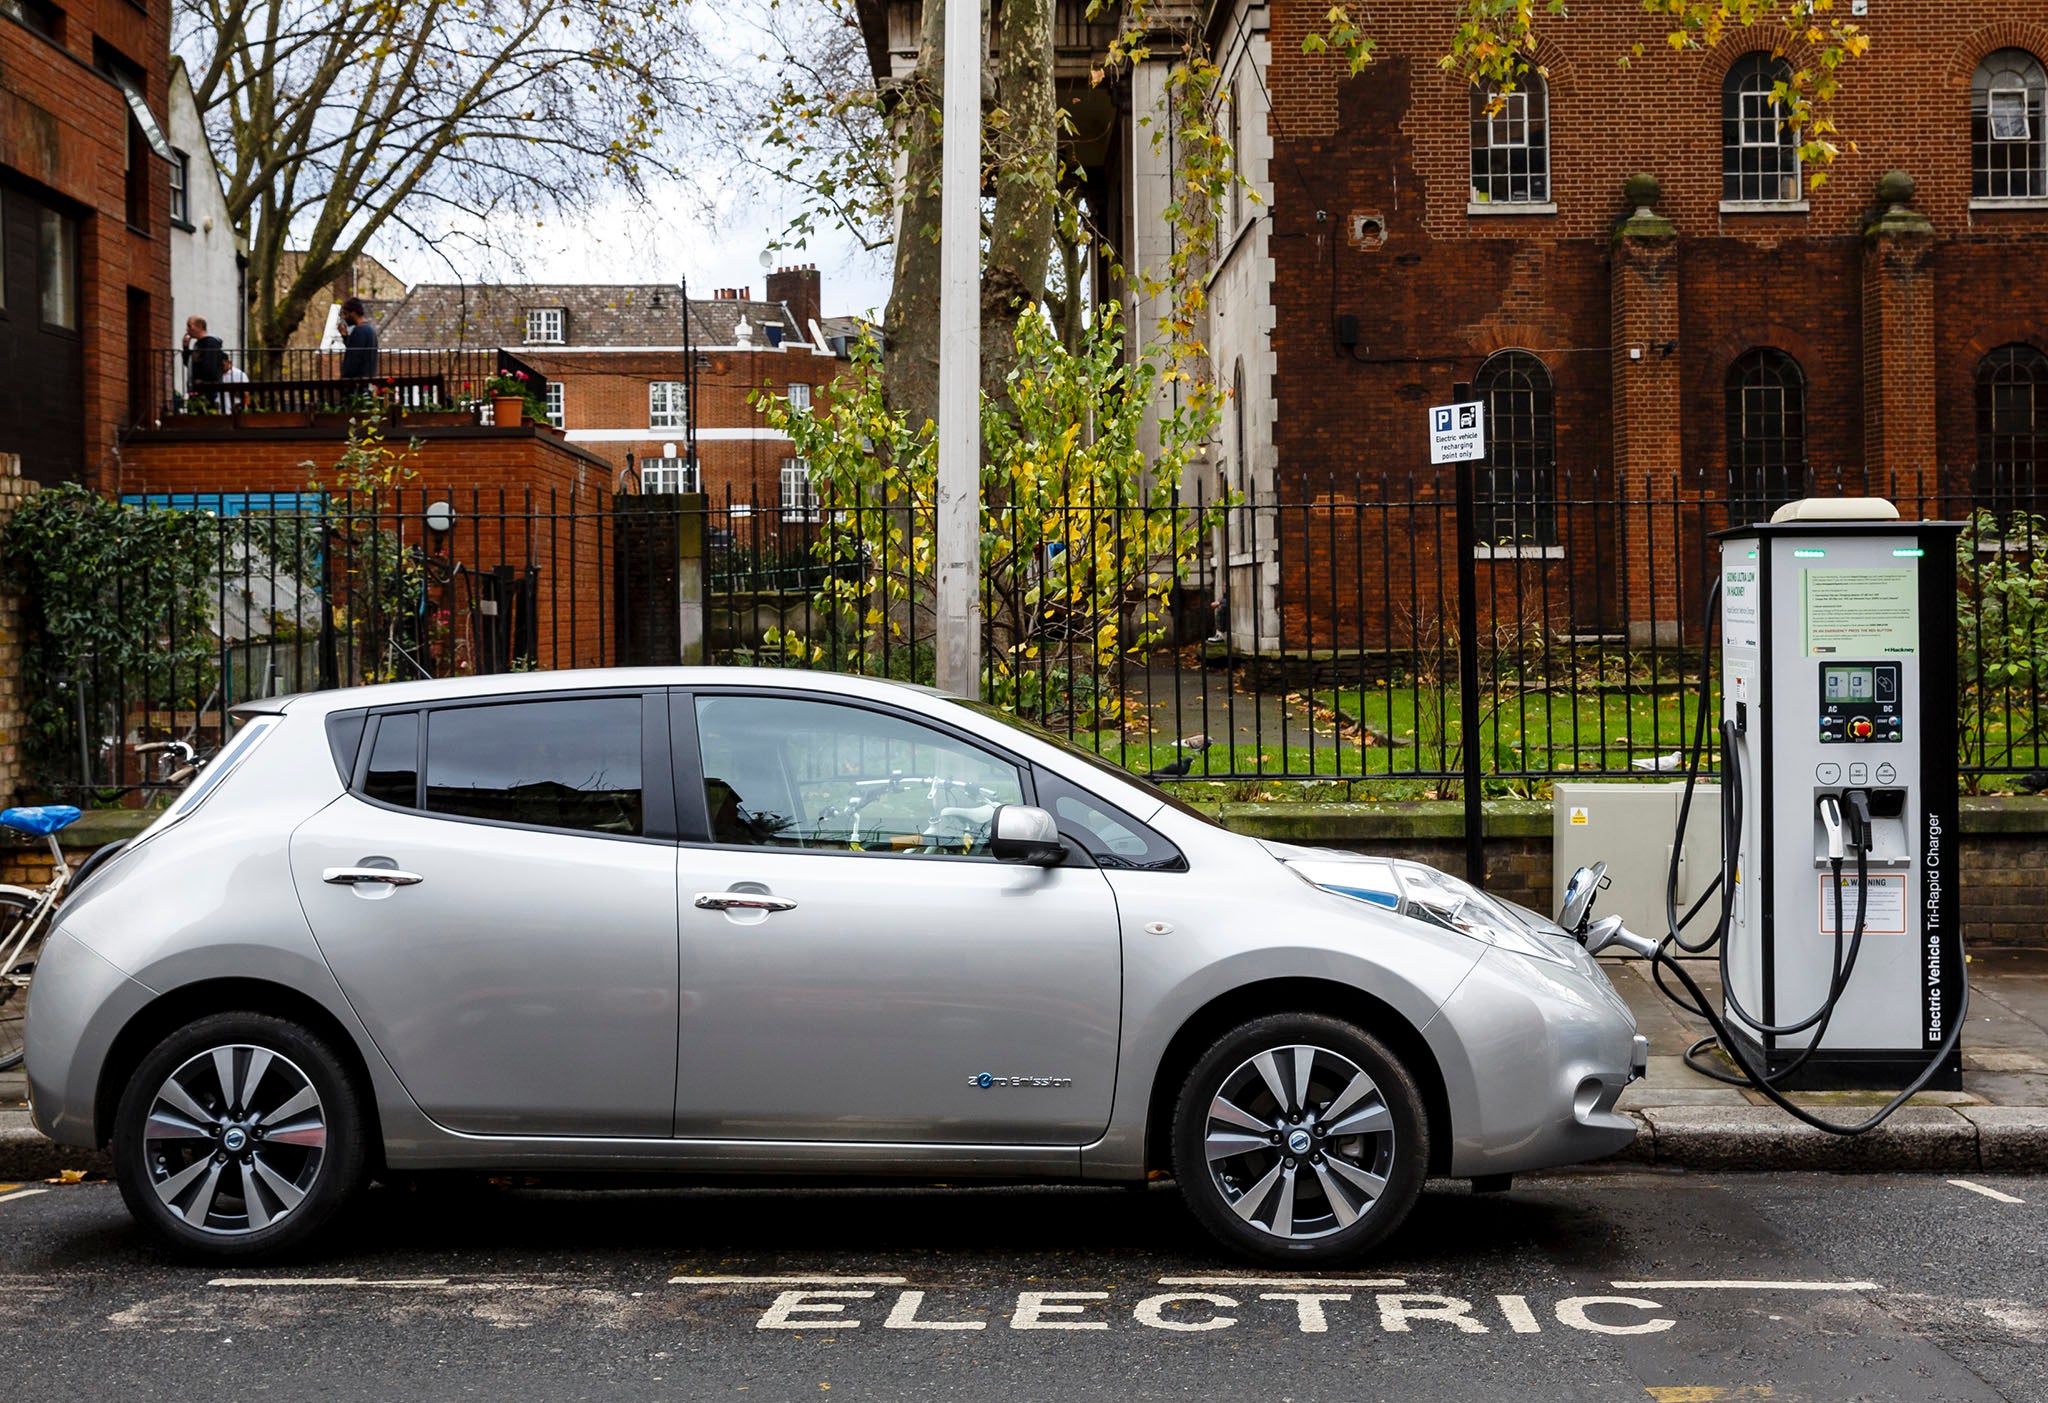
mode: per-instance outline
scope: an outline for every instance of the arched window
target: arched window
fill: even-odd
[[[1471,167],[1471,202],[1475,205],[1508,204],[1542,204],[1550,202],[1549,133],[1547,86],[1542,76],[1532,71],[1519,78],[1516,90],[1504,94],[1489,86],[1473,86],[1470,98]]]
[[[1779,506],[1803,496],[1807,468],[1803,371],[1793,356],[1765,346],[1742,354],[1729,368],[1726,385],[1726,440],[1731,524],[1763,520]]]
[[[2037,486],[2048,465],[2048,356],[2032,345],[2014,344],[1995,349],[1978,364],[1976,380],[1977,461],[1976,481],[1979,503],[2001,511],[2025,510],[2038,512]]]
[[[1553,381],[1542,360],[1525,351],[1510,350],[1495,354],[1482,365],[1474,382],[1474,391],[1485,406],[1486,458],[1477,475],[1477,527],[1481,541],[1498,544],[1555,545],[1555,423]]]
[[[2024,50],[2008,48],[1994,51],[1979,64],[1973,77],[1971,110],[1973,198],[1987,200],[2048,198],[2048,124],[2044,124],[2044,96],[2048,96],[2048,76],[2039,60]]]
[[[1747,203],[1788,202],[1801,199],[1798,134],[1785,124],[1786,110],[1773,96],[1774,87],[1793,76],[1789,61],[1756,51],[1739,58],[1730,69],[1723,83],[1724,201]]]

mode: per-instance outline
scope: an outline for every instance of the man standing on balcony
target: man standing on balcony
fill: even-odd
[[[348,327],[344,337],[344,351],[340,372],[343,380],[370,380],[378,374],[378,333],[368,316],[365,305],[360,298],[352,297],[342,304],[341,317]]]
[[[205,394],[211,400],[218,396],[214,387],[222,380],[226,358],[221,339],[208,333],[208,325],[204,317],[194,315],[188,317],[181,348],[181,358],[187,372],[189,394]]]

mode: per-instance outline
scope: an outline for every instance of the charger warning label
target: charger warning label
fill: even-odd
[[[1865,878],[1863,895],[1864,927],[1867,934],[1906,934],[1906,878],[1902,875],[1878,875]],[[1836,914],[1836,883],[1832,873],[1819,875],[1819,919],[1820,933],[1831,938],[1835,930]],[[1845,874],[1840,883],[1843,905],[1842,927],[1845,937],[1853,933],[1859,903],[1858,878]]]

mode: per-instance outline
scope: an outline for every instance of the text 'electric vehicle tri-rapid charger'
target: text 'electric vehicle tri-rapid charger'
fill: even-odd
[[[1659,988],[1714,1029],[1687,1053],[1697,1071],[1758,1090],[1801,1120],[1840,1135],[1870,1130],[1919,1089],[1960,1087],[1959,1041],[1967,995],[1958,913],[1956,552],[1960,523],[1900,521],[1889,502],[1853,498],[1794,502],[1765,523],[1719,532],[1722,557],[1702,644],[1700,711],[1666,892],[1667,933],[1660,941],[1629,932],[1612,916],[1585,931],[1589,950],[1618,944],[1652,959]],[[1704,750],[1715,605],[1720,613],[1722,873],[1689,912],[1676,911],[1676,863]],[[1832,1122],[1784,1098],[1789,1089],[1882,1089],[1904,1087],[1870,1118],[1851,1124]],[[1724,994],[1716,1012],[1677,956],[1717,954]],[[1718,894],[1716,920],[1703,935],[1687,929]],[[1705,1056],[1716,1041],[1738,1071],[1730,1073]],[[1599,872],[1574,883],[1582,912]]]

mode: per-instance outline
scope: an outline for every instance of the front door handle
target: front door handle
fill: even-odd
[[[798,905],[795,900],[762,893],[726,891],[698,893],[694,899],[694,905],[699,909],[723,911],[736,909],[769,912],[782,912],[794,909]]]
[[[348,886],[383,884],[394,887],[416,885],[424,880],[419,874],[391,868],[363,867],[331,867],[324,870],[322,877],[323,883]]]

